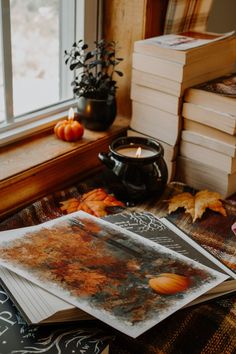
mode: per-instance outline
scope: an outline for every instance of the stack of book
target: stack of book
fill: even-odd
[[[177,175],[179,179],[198,189],[206,188],[220,192],[224,198],[236,192],[236,72],[196,86],[187,90],[184,97],[183,112],[183,127],[180,144],[180,154],[177,165]]]
[[[134,47],[132,70],[131,95],[132,103],[132,116],[130,124],[130,128],[135,132],[150,136],[158,140],[164,145],[168,144],[168,151],[173,150],[170,161],[165,156],[169,172],[170,179],[174,177],[174,172],[176,156],[175,153],[178,146],[182,122],[181,116],[182,104],[182,99],[185,89],[208,80],[224,75],[234,68],[236,53],[236,39],[233,32],[224,35],[204,33],[190,32],[179,35],[165,35],[135,42]]]

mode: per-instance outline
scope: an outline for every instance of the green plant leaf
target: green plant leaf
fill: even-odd
[[[123,72],[116,70],[115,69],[115,73],[117,73],[121,78],[123,76]]]
[[[123,72],[114,69],[124,58],[116,58],[116,53],[117,43],[113,41],[108,42],[103,39],[94,42],[95,46],[92,50],[88,50],[88,45],[84,43],[82,39],[73,44],[71,50],[64,53],[67,56],[64,64],[69,64],[69,68],[73,71],[77,69],[85,69],[79,71],[75,79],[71,83],[74,95],[95,98],[106,98],[110,95],[114,96],[117,88],[116,82],[113,78],[114,73],[119,76],[123,76]]]
[[[72,70],[72,71],[76,69],[82,68],[83,66],[84,65],[80,62],[75,62],[77,63],[72,63],[70,66],[70,70]]]
[[[95,56],[91,53],[93,52],[87,52],[84,59],[86,61],[94,57]]]

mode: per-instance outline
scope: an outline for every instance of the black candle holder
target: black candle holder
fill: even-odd
[[[134,137],[119,137],[110,144],[108,153],[101,152],[98,156],[99,158],[113,173],[117,177],[121,187],[118,194],[121,199],[129,203],[134,203],[142,201],[150,196],[159,196],[164,190],[168,177],[167,167],[163,157],[164,152],[161,144],[152,139],[133,136]],[[135,156],[139,146],[143,151],[140,157]]]

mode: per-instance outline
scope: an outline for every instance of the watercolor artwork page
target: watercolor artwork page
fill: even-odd
[[[203,265],[139,235],[108,222],[80,211],[38,225],[21,229],[2,231],[0,235],[0,264],[95,317],[127,335],[135,338],[178,310],[227,279],[226,275]]]

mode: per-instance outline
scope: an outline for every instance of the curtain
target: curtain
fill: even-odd
[[[165,23],[164,34],[173,33],[178,33],[190,31],[205,31],[209,14],[212,6],[213,0],[169,0],[166,17]]]

